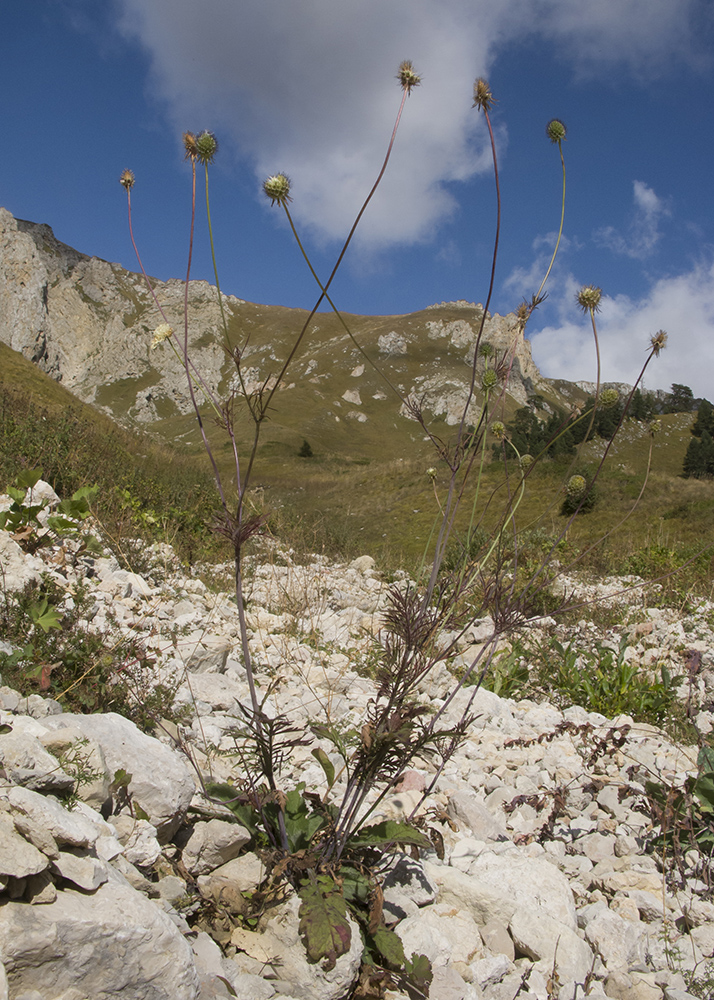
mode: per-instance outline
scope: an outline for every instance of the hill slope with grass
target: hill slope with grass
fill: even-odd
[[[191,524],[207,539],[214,506],[208,469],[190,405],[183,366],[166,342],[151,350],[152,333],[163,320],[141,276],[58,243],[49,226],[20,221],[0,209],[0,384],[3,394],[2,471],[8,483],[17,469],[38,466],[63,496],[89,481],[106,483],[105,498],[121,523],[156,524],[189,539]],[[448,444],[454,438],[459,411],[468,391],[474,343],[483,311],[477,304],[443,303],[406,316],[364,317],[317,313],[264,423],[253,478],[253,501],[275,532],[333,552],[374,552],[393,562],[417,560],[431,539],[446,474],[420,424],[411,419],[404,399],[419,401],[432,435]],[[648,483],[634,518],[626,519],[648,474],[649,434],[645,423],[626,422],[599,478],[599,503],[568,530],[568,544],[579,546],[621,524],[608,539],[595,569],[619,569],[644,551],[656,551],[655,569],[687,559],[714,534],[714,496],[711,482],[680,479],[692,414],[668,414],[653,444]],[[225,298],[229,344],[224,345],[216,290],[203,281],[189,286],[189,338],[195,363],[219,398],[227,401],[235,384],[235,365],[226,349],[240,349],[243,384],[249,390],[271,383],[307,317],[304,311]],[[516,336],[516,317],[487,317],[483,339],[493,346],[495,364],[516,344],[506,392],[498,404],[498,414],[507,424],[522,405],[531,405],[544,419],[558,407],[566,414],[587,399],[584,386],[544,379],[533,364],[528,341]],[[518,514],[518,529],[553,538],[563,529],[562,487],[574,461],[569,457],[541,463],[530,478]],[[167,319],[180,330],[184,284],[177,280],[155,285]],[[577,457],[578,471],[592,474],[599,464],[604,442],[588,442]],[[229,483],[231,448],[210,419],[205,424]],[[502,488],[504,466],[489,461],[483,467],[483,498]],[[250,442],[253,424],[235,401],[235,433],[240,449]],[[469,419],[476,421],[482,399],[477,388]]]

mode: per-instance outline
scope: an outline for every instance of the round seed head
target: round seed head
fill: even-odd
[[[195,139],[196,157],[203,165],[212,163],[215,156],[218,150],[218,143],[214,134],[209,131],[205,130]]]
[[[481,383],[483,391],[488,391],[494,388],[498,383],[498,373],[493,369],[486,369],[482,375]]]
[[[562,121],[556,118],[551,120],[546,127],[546,134],[552,143],[561,143],[566,137],[567,131],[566,127]]]
[[[480,345],[480,352],[481,356],[485,358],[490,358],[494,356],[495,350],[493,344],[485,342]]]
[[[587,480],[581,475],[573,475],[568,481],[566,485],[566,493],[570,498],[577,499],[583,496],[587,487]]]
[[[491,426],[491,430],[494,436],[497,440],[501,441],[505,438],[506,432],[505,424],[501,421],[495,421]]]
[[[650,422],[649,427],[649,434],[653,437],[660,431],[661,427],[661,420],[657,418]]]
[[[602,292],[601,288],[593,285],[586,285],[581,288],[576,297],[577,302],[584,312],[595,312],[599,311]]]
[[[619,402],[619,394],[617,390],[613,388],[605,388],[600,395],[600,403],[603,408],[611,408]]]
[[[437,471],[435,467],[431,467],[426,469],[426,474],[432,482],[436,479]]]
[[[125,169],[121,174],[119,180],[121,185],[124,186],[127,191],[133,187],[135,182],[135,177],[133,172],[129,169]]]
[[[652,336],[650,342],[655,356],[659,356],[660,351],[665,348],[668,339],[668,335],[665,331],[661,330]]]
[[[482,78],[478,78],[474,83],[473,94],[473,107],[488,112],[495,102],[491,89],[487,81]]]
[[[523,454],[520,459],[520,465],[523,470],[527,469],[533,464],[534,460],[533,456],[529,454]]]
[[[282,173],[278,173],[267,178],[263,185],[264,194],[270,199],[271,204],[279,203],[278,204],[284,205],[291,200],[290,195],[290,180],[286,174]]]
[[[404,60],[400,65],[397,77],[403,90],[410,94],[413,88],[420,85],[421,81],[421,77],[414,71],[413,65],[410,60]]]

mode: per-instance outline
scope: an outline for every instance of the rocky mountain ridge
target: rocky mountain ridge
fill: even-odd
[[[19,220],[0,208],[0,340],[27,357],[84,401],[100,406],[121,422],[149,424],[190,411],[183,366],[166,345],[152,353],[150,346],[153,331],[164,321],[141,276],[101,259],[89,257],[58,241],[49,226]],[[418,396],[430,412],[454,425],[467,395],[474,344],[482,309],[478,304],[462,302],[437,304],[417,314],[391,317],[347,317],[363,348],[405,395]],[[289,397],[308,392],[326,404],[329,420],[364,422],[392,410],[382,382],[352,343],[334,315],[317,314],[305,346],[288,375],[280,406],[284,411]],[[243,345],[244,380],[257,386],[275,373],[307,314],[300,310],[255,305],[231,296],[224,296],[230,343]],[[227,398],[235,373],[225,351],[216,290],[205,281],[190,282],[189,335],[193,360],[212,392]],[[528,341],[516,335],[516,316],[492,316],[486,321],[485,338],[503,356],[516,346],[507,393],[520,406],[534,391],[552,396],[554,391],[534,365]],[[183,332],[183,282],[174,280],[153,283],[168,324]],[[395,419],[399,403],[391,397]]]
[[[0,893],[0,1000],[203,1000],[236,995],[246,1000],[341,1000],[349,994],[359,970],[358,933],[332,970],[307,962],[299,934],[295,897],[268,911],[254,930],[244,924],[244,894],[254,893],[266,874],[258,854],[247,850],[249,835],[228,811],[202,794],[198,775],[240,781],[231,732],[248,697],[232,597],[182,570],[166,544],[147,549],[143,574],[122,570],[110,551],[92,555],[70,538],[26,554],[8,532],[0,531],[0,550],[7,596],[47,573],[64,592],[68,608],[81,584],[94,605],[86,626],[101,634],[139,637],[154,660],[144,681],[174,680],[176,703],[189,709],[186,723],[145,735],[120,715],[67,715],[57,701],[0,687]],[[472,703],[477,722],[420,810],[443,844],[414,859],[396,852],[384,882],[384,912],[410,952],[427,954],[433,966],[432,1000],[605,1000],[690,1000],[684,975],[711,972],[714,936],[709,857],[688,848],[682,875],[663,867],[663,854],[650,848],[656,832],[646,806],[645,783],[653,778],[674,791],[697,771],[696,747],[679,747],[654,727],[543,702],[513,701],[481,688]],[[254,559],[249,571],[248,620],[260,690],[273,686],[272,704],[302,727],[331,717],[358,726],[377,686],[359,664],[368,654],[388,589],[368,555],[341,566],[316,555],[300,566],[280,547]],[[627,624],[600,638],[616,647],[625,639],[628,663],[665,664],[680,674],[685,651],[697,653],[701,669],[691,674],[688,692],[702,706],[697,722],[703,734],[712,729],[714,606],[703,600],[683,622],[678,611],[646,607],[636,589]],[[492,623],[484,618],[465,633],[453,662],[423,682],[422,697],[432,707],[443,704],[452,675],[490,635]],[[408,772],[375,818],[404,819],[418,804],[431,772],[427,763]],[[297,748],[282,781],[286,788],[300,782],[324,794],[326,778],[309,745]],[[618,601],[635,581],[604,581],[594,586],[570,579],[565,585],[583,600]],[[455,723],[474,689],[464,689],[447,711]],[[586,644],[593,641],[592,625],[584,621],[567,635]],[[34,492],[56,506],[52,489],[40,482]],[[214,581],[231,566],[211,568]]]

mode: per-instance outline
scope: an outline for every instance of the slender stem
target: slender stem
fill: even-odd
[[[540,299],[541,294],[546,284],[556,258],[563,231],[566,196],[566,172],[562,145],[562,141],[558,140],[562,171],[562,192],[561,215],[560,223],[557,240],[554,249],[549,266],[538,290],[533,300],[535,302]]]

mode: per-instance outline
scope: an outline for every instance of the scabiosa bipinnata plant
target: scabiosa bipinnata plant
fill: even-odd
[[[555,118],[548,122],[546,129],[546,134],[553,144],[560,143],[566,139],[567,130],[565,124],[559,119]]]
[[[604,388],[601,393],[600,398],[600,403],[603,408],[611,408],[619,402],[619,393],[614,387]]]
[[[198,161],[204,165],[213,163],[214,158],[218,150],[218,142],[215,135],[207,130],[203,130],[195,140],[195,154]]]
[[[593,285],[586,285],[581,288],[576,296],[576,300],[581,309],[585,312],[599,312],[602,294],[602,289]]]
[[[495,102],[491,89],[487,81],[482,78],[477,78],[474,83],[473,92],[473,102],[472,107],[488,112],[492,107]]]
[[[135,180],[135,174],[129,169],[122,170],[119,180],[121,185],[128,191],[134,186]]]
[[[270,200],[272,205],[279,204],[284,206],[288,202],[292,200],[290,194],[291,182],[288,176],[284,173],[277,173],[267,178],[263,184],[263,189],[264,193]]]
[[[650,343],[655,356],[659,356],[659,354],[666,346],[668,338],[668,334],[663,330],[660,330],[650,338]]]
[[[400,64],[397,78],[400,84],[407,94],[410,94],[413,88],[421,85],[421,76],[415,72],[411,60],[405,60]]]

